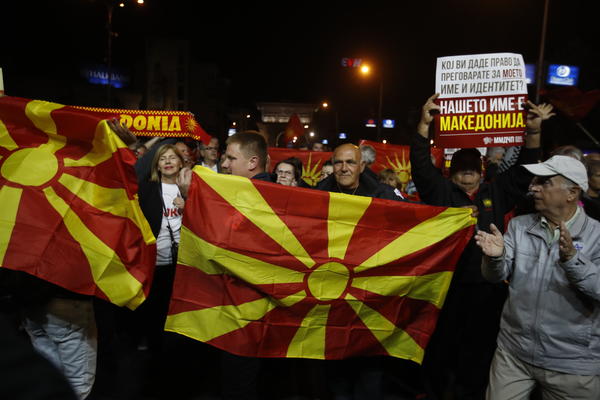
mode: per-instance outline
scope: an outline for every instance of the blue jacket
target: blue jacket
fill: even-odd
[[[529,214],[512,219],[504,236],[505,250],[503,256],[496,258],[483,257],[482,272],[485,278],[491,281],[509,280],[509,296],[504,306],[498,338],[498,346],[525,362],[545,369],[579,375],[600,375],[600,223],[580,211],[569,229],[575,246],[578,250],[576,256],[564,263],[559,261],[558,240],[549,247],[545,239],[547,234],[542,226],[539,214]]]

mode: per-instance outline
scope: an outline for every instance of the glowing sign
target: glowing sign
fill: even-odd
[[[573,66],[552,64],[549,66],[547,83],[552,85],[573,86],[577,85],[578,78],[579,74],[579,67]]]
[[[81,74],[89,83],[93,84],[108,85],[109,79],[108,69],[103,65],[90,68],[84,68],[81,70]],[[111,86],[117,88],[121,88],[125,86],[129,83],[130,79],[129,77],[117,69],[111,68],[110,81]]]
[[[394,128],[395,126],[395,120],[391,119],[384,119],[382,124],[383,128]]]

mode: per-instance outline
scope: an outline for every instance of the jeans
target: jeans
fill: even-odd
[[[92,303],[91,299],[76,299],[52,298],[48,303],[40,306],[31,306],[24,309],[24,327],[30,337],[34,348],[57,367],[65,376],[80,399],[85,399],[91,391],[95,379],[97,348],[97,332]]]

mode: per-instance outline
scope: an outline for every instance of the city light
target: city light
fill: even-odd
[[[385,139],[383,139],[382,142],[383,144],[387,144],[387,140]]]
[[[137,3],[140,4],[144,4],[144,0],[137,0]]]
[[[361,65],[360,72],[364,75],[366,75],[370,73],[370,67],[367,65],[363,65],[362,67]]]
[[[235,122],[233,122],[232,125],[235,126],[238,124]]]
[[[252,115],[248,114],[246,116],[247,119],[251,118],[251,116]]]
[[[304,126],[305,129],[309,128],[309,126],[310,125],[306,124]]]
[[[123,8],[125,5],[122,1],[120,4],[119,2],[119,7]]]
[[[323,108],[326,108],[330,105],[326,102],[323,102],[322,105]]]
[[[309,134],[310,137],[314,137],[315,136],[315,132],[312,132],[312,130]]]

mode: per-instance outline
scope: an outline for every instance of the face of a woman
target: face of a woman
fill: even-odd
[[[179,172],[182,167],[181,161],[178,155],[171,149],[169,149],[162,154],[159,158],[158,163],[158,169],[162,177],[168,178],[175,177]]]
[[[285,163],[280,163],[277,168],[276,172],[277,178],[277,183],[288,186],[298,186],[294,175],[295,169],[293,165]]]

